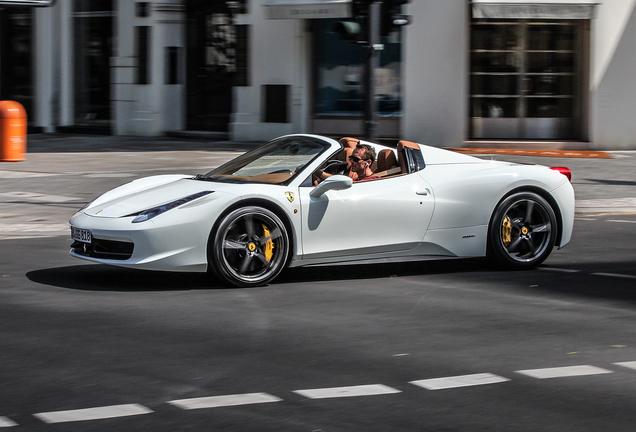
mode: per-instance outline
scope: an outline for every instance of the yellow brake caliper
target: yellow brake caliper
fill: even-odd
[[[274,245],[272,239],[271,241],[270,233],[269,229],[264,225],[262,225],[263,229],[263,234],[267,239],[269,236],[269,239],[265,245],[263,250],[265,257],[268,262],[272,260],[273,254]]]
[[[512,226],[510,218],[507,215],[503,221],[502,228],[502,239],[504,246],[508,246],[511,242],[512,230]]]

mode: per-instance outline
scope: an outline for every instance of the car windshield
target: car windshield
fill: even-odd
[[[285,137],[267,143],[232,160],[206,174],[196,176],[197,180],[239,183],[257,183],[284,184],[322,152],[329,147],[328,143],[312,137]]]

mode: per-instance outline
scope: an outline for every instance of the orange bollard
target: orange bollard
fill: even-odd
[[[25,109],[19,102],[5,100],[0,102],[0,161],[8,162],[21,161],[25,160],[27,127],[27,117]]]

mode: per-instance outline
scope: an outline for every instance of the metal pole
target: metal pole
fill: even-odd
[[[380,43],[381,5],[381,1],[375,1],[369,4],[368,25],[368,45],[366,46],[367,58],[365,76],[365,137],[368,141],[375,142],[377,138],[377,132],[376,128],[377,124],[377,110],[375,98],[375,71],[379,66],[379,52],[384,48]]]

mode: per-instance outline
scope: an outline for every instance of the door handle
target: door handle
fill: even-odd
[[[427,196],[429,193],[430,192],[428,188],[427,188],[423,190],[418,190],[417,189],[416,194],[422,196]]]

